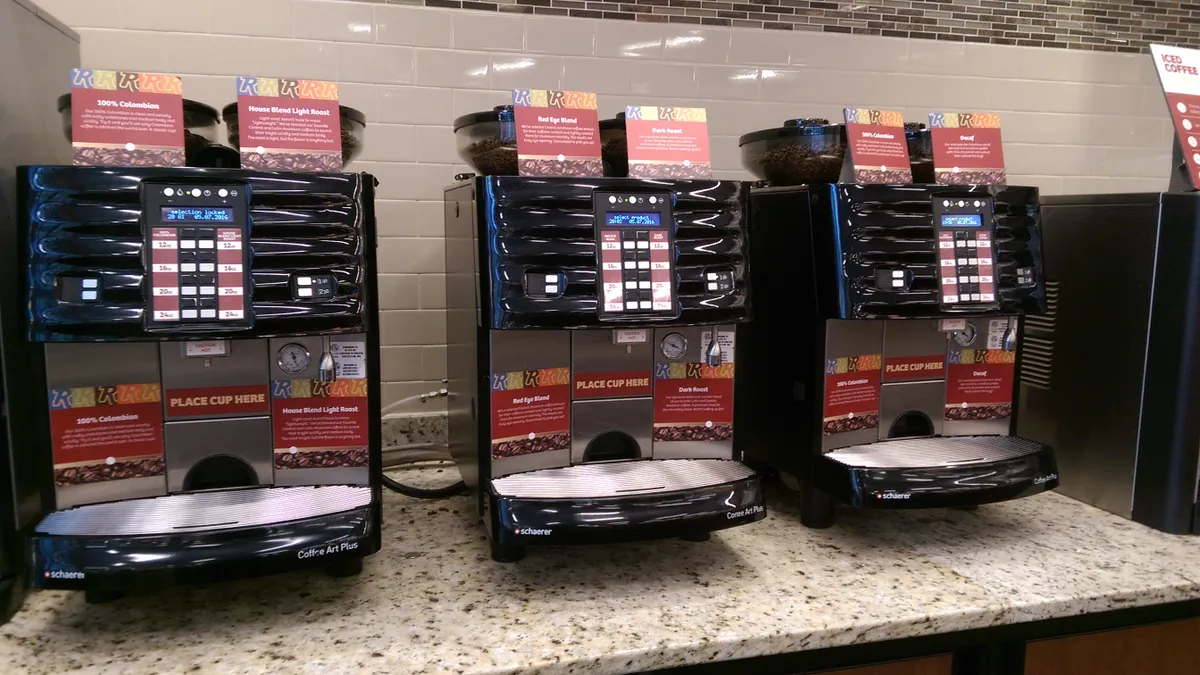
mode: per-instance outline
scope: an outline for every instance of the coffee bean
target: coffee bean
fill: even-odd
[[[367,466],[369,458],[368,448],[363,447],[302,451],[294,453],[288,452],[275,453],[275,469],[284,469],[331,468]]]
[[[604,175],[611,177],[627,177],[629,169],[628,164],[627,139],[623,133],[611,138],[601,146],[601,152],[604,165]]]
[[[603,167],[601,159],[569,160],[559,161],[555,159],[535,159],[528,158],[519,160],[519,175],[534,176],[603,176]]]
[[[775,145],[759,153],[749,153],[746,159],[746,165],[760,167],[762,177],[773,185],[780,186],[837,182],[844,161],[845,149],[837,138],[828,141],[817,140],[803,144]]]
[[[503,458],[570,448],[570,433],[563,432],[530,438],[521,438],[492,444],[492,458]]]
[[[465,150],[469,163],[483,175],[518,175],[517,153],[515,141],[505,142],[498,138],[485,138],[465,146]]]
[[[185,153],[183,149],[160,150],[156,149],[142,149],[128,150],[123,147],[104,148],[100,147],[77,147],[72,150],[75,164],[98,166],[185,166]]]
[[[711,426],[701,425],[690,425],[656,426],[653,433],[653,440],[657,442],[690,441],[728,441],[732,439],[732,425],[724,424],[715,424]]]
[[[964,408],[960,406],[947,407],[945,413],[945,419],[952,421],[961,421],[1006,419],[1011,416],[1011,404],[998,404],[996,405],[985,405],[971,406]]]
[[[857,414],[853,417],[843,417],[824,421],[823,428],[823,435],[832,435],[842,433],[878,428],[878,413],[865,413],[863,414]]]
[[[166,470],[163,456],[129,460],[119,460],[111,464],[100,462],[93,464],[54,469],[54,481],[56,486],[61,487],[86,484],[131,478],[161,476]]]

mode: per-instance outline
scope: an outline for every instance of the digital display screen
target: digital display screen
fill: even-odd
[[[661,215],[656,212],[639,213],[629,212],[608,212],[606,215],[606,224],[610,226],[659,226],[661,223]]]
[[[212,222],[229,223],[233,222],[234,209],[230,207],[169,207],[162,207],[161,218],[163,222],[186,222],[193,223]]]
[[[941,227],[982,227],[982,214],[945,214],[941,216]]]

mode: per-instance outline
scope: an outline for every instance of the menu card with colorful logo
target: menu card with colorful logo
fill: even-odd
[[[705,108],[660,107],[650,106],[627,106],[625,119],[630,177],[687,179],[710,178],[712,174],[706,112]]]
[[[513,89],[514,120],[516,128],[519,176],[603,176],[596,93],[585,92]]]
[[[77,68],[72,70],[71,109],[71,136],[74,165],[145,166],[184,166],[185,160],[181,78],[172,75]]]
[[[1160,83],[1168,104],[1188,174],[1193,188],[1200,189],[1200,129],[1200,50],[1158,45],[1150,45]]]
[[[935,174],[935,183],[945,185],[1005,185],[1006,179],[999,116],[993,113],[935,113],[929,114]]]
[[[231,137],[237,138],[243,169],[337,172],[342,170],[342,144],[337,82],[259,77],[237,77],[238,116],[235,124],[229,121]]]
[[[912,174],[901,112],[856,108],[846,108],[844,112],[849,150],[853,168],[854,181],[861,184],[906,184],[912,182]]]

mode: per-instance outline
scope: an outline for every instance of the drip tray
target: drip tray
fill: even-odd
[[[371,488],[355,486],[299,486],[259,488],[189,493],[80,506],[51,513],[38,524],[36,534],[91,537],[167,535],[263,526],[325,516],[366,506],[371,503]]]
[[[824,457],[852,468],[873,469],[897,469],[951,467],[1011,460],[1040,452],[1047,447],[1039,443],[1016,437],[988,436],[956,436],[947,437],[893,440],[842,448],[826,453]]]
[[[703,488],[751,478],[756,475],[750,468],[734,460],[702,460],[679,459],[675,460],[645,460],[576,465],[564,468],[546,469],[511,475],[491,481],[492,491],[499,497],[517,499],[592,499],[664,493]]]

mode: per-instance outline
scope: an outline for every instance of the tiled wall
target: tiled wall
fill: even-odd
[[[805,115],[837,118],[845,105],[902,109],[909,120],[921,120],[930,109],[999,111],[1003,119],[1006,157],[1013,183],[1035,184],[1052,193],[1149,190],[1165,188],[1171,134],[1149,56],[816,33],[802,33],[531,16],[339,1],[274,0],[38,0],[81,34],[84,66],[172,72],[183,76],[185,96],[218,106],[234,101],[234,74],[338,79],[344,103],[362,110],[369,119],[364,155],[352,167],[379,176],[385,390],[389,400],[435,388],[445,373],[442,221],[441,190],[461,170],[450,125],[455,116],[509,102],[512,87],[580,89],[599,92],[602,116],[609,116],[628,103],[707,106],[714,166],[719,177],[747,178],[740,165],[736,136]]]
[[[482,0],[423,0],[426,6],[579,17],[838,33],[1129,53],[1145,52],[1149,43],[1160,42],[1183,45],[1200,45],[1200,4],[1165,0],[1128,0],[1106,1],[1084,0],[960,0],[954,3],[935,0],[841,0]]]

